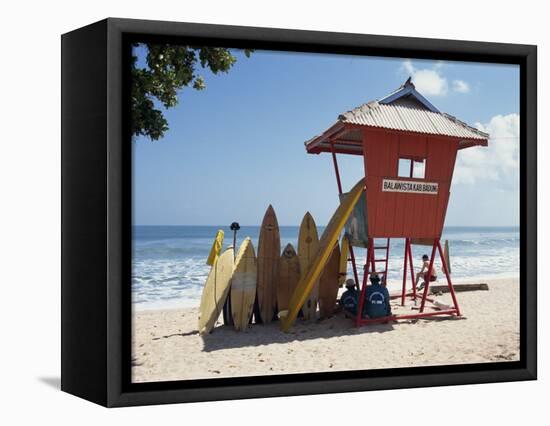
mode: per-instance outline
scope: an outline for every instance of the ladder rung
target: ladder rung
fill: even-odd
[[[374,259],[375,262],[383,262],[387,261],[387,259]]]
[[[375,246],[372,248],[377,249],[386,249],[389,247],[385,246]]]

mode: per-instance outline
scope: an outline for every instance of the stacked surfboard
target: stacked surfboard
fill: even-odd
[[[239,331],[247,328],[251,317],[256,296],[257,266],[254,248],[250,238],[246,238],[241,245],[238,253],[236,257],[231,286],[231,311],[235,330]]]
[[[330,260],[326,265],[320,278],[313,283],[313,287],[301,309],[302,315],[304,320],[309,320],[316,319],[318,310],[321,318],[326,318],[332,316],[336,304],[339,285],[340,261],[340,250],[337,243],[333,248]],[[307,212],[302,221],[299,232],[298,245],[298,252],[300,267],[300,279],[306,276],[319,252],[320,248],[317,227],[311,214]],[[290,298],[285,309],[282,313],[282,317],[286,316],[290,302]],[[294,293],[299,281],[294,284],[292,295]]]
[[[210,332],[214,326],[222,310],[228,293],[230,289],[231,279],[233,275],[234,261],[234,251],[232,245],[221,254],[223,243],[223,231],[218,231],[212,249],[206,263],[211,265],[211,269],[203,289],[201,300],[199,315],[199,333],[202,335]]]
[[[235,257],[232,245],[220,255],[219,253],[208,257],[214,259],[206,282],[203,290],[199,312],[199,334],[204,335],[212,331],[222,311],[229,293],[231,294],[231,312],[233,327],[238,331],[247,328],[253,310],[256,294],[257,270],[256,258],[253,245],[249,237],[242,242],[242,243]],[[221,247],[213,246],[216,250],[221,251]]]
[[[221,313],[226,300],[230,294],[230,309],[234,330],[241,331],[247,329],[253,318],[255,323],[267,324],[279,318],[284,320],[291,308],[295,308],[296,293],[299,283],[309,276],[313,266],[320,267],[315,262],[320,253],[321,247],[316,225],[312,215],[308,212],[304,215],[299,231],[297,251],[291,243],[287,244],[281,252],[281,241],[279,227],[274,209],[270,204],[265,213],[259,235],[257,257],[250,237],[245,238],[236,254],[232,245],[223,251],[223,231],[219,231],[215,239],[207,263],[212,266],[202,293],[199,317],[199,331],[202,336],[212,331]],[[338,289],[345,280],[345,273],[347,257],[347,241],[342,240],[342,251],[337,240],[332,245],[321,271],[311,283],[311,288],[302,305],[298,308],[303,320],[313,320],[319,317],[324,318],[332,316],[336,305]]]
[[[300,280],[289,302],[289,310],[282,316],[281,328],[286,332],[299,314],[300,310],[307,306],[308,301],[312,299],[317,292],[316,288],[319,284],[319,280],[324,281],[323,278],[330,270],[336,270],[336,283],[340,277],[340,268],[341,270],[339,255],[335,247],[338,243],[339,236],[344,226],[360,196],[363,191],[364,183],[362,178],[344,198],[327,225],[318,244],[318,248],[314,255],[308,262],[308,269],[306,273],[302,273]],[[338,256],[338,261],[332,259]],[[327,289],[327,295],[331,292]],[[313,301],[311,305],[315,305]]]

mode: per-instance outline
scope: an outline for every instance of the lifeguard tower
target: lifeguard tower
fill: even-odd
[[[417,91],[410,78],[399,88],[380,100],[370,102],[340,115],[335,123],[320,135],[306,142],[307,154],[331,153],[339,194],[343,194],[337,158],[337,153],[363,156],[364,166],[366,213],[364,218],[368,240],[356,325],[392,320],[420,318],[438,315],[461,315],[440,241],[450,194],[450,188],[456,157],[459,150],[477,146],[487,146],[489,135],[478,130],[439,110]],[[394,238],[404,238],[405,244],[402,292],[392,297],[401,298],[401,306],[409,296],[415,301],[421,297],[419,311],[409,314],[373,319],[364,319],[361,314],[369,273],[378,272],[385,284],[390,252],[390,241]],[[426,309],[426,303],[434,302],[429,297],[429,279],[425,285],[422,294],[417,294],[411,246],[414,242],[432,246],[429,271],[433,268],[436,252],[439,254],[453,304],[446,309]],[[356,261],[351,242],[349,257],[358,286],[359,284]],[[407,292],[407,276],[410,272],[412,288]],[[379,239],[386,243],[378,244]]]

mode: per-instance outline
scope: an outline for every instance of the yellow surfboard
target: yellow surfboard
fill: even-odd
[[[299,311],[304,304],[313,288],[318,280],[332,253],[335,244],[337,243],[340,233],[359,198],[364,188],[364,179],[361,179],[352,189],[342,201],[327,225],[319,242],[319,249],[307,273],[301,279],[289,303],[289,309],[285,316],[281,315],[281,327],[283,331],[287,331],[296,319]]]
[[[250,238],[247,237],[242,243],[237,254],[231,284],[231,304],[232,316],[235,330],[239,331],[247,328],[253,311],[254,303],[256,294],[257,272],[257,266],[254,248]]]
[[[340,257],[338,285],[341,287],[345,282],[347,277],[348,260],[349,254],[349,240],[346,234],[342,236],[340,247]]]
[[[209,333],[213,328],[222,311],[224,303],[230,289],[232,273],[233,273],[234,253],[233,247],[228,247],[216,260],[210,271],[202,293],[199,314],[199,333],[202,335]]]
[[[211,250],[207,259],[206,264],[210,266],[214,265],[215,262],[219,256],[222,250],[224,238],[224,231],[222,230],[218,230],[215,238],[213,242]]]

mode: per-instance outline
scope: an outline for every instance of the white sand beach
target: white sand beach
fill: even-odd
[[[141,382],[298,373],[474,363],[512,361],[519,360],[519,279],[479,280],[489,284],[489,291],[458,292],[458,298],[463,318],[434,317],[430,319],[357,327],[340,312],[330,319],[307,322],[298,320],[288,334],[280,331],[278,322],[267,325],[252,325],[245,332],[237,332],[219,323],[211,334],[200,337],[197,328],[198,309],[177,309],[137,311],[133,315],[132,360],[132,381]],[[394,313],[413,312],[410,306],[403,308],[397,306],[398,300],[393,300]],[[450,296],[445,294],[435,299],[450,304]]]

